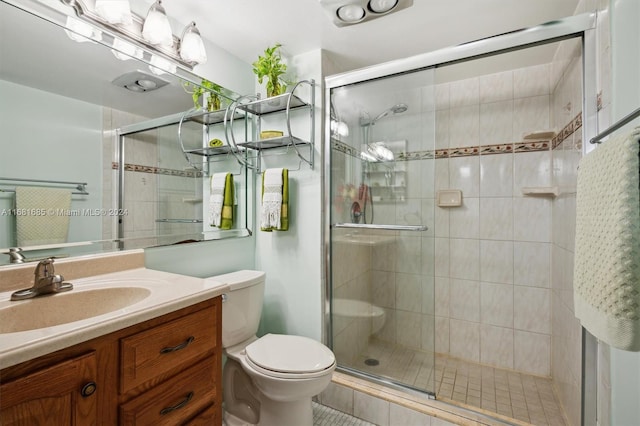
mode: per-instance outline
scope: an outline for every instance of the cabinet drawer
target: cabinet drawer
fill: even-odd
[[[220,407],[210,407],[215,403],[217,391],[214,378],[215,357],[213,355],[206,359],[130,401],[120,405],[120,425],[152,425],[156,426],[169,425],[173,426],[185,423],[190,419],[197,417],[198,413],[214,408],[220,409]]]
[[[180,371],[216,348],[217,334],[216,311],[220,308],[216,305],[161,325],[149,330],[121,339],[121,392],[124,393],[159,376]]]

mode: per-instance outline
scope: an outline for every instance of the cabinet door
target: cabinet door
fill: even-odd
[[[96,377],[96,360],[94,351],[85,355],[71,359],[0,385],[0,423],[4,426],[22,425],[27,426],[36,425],[49,425],[53,426],[72,425],[97,425],[96,411],[97,397],[95,393],[97,388],[94,381]]]

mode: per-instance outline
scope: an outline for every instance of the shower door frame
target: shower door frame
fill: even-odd
[[[545,23],[540,25],[418,55],[331,76],[325,77],[325,131],[324,136],[322,192],[323,201],[322,214],[323,225],[322,230],[323,257],[324,263],[322,270],[323,294],[323,340],[326,345],[333,349],[331,306],[331,209],[330,205],[331,199],[331,144],[330,111],[331,91],[336,88],[399,75],[431,68],[436,68],[568,39],[580,38],[582,42],[583,87],[582,110],[583,119],[582,132],[582,141],[588,141],[597,134],[597,86],[596,63],[597,46],[596,35],[596,13],[586,13]],[[595,406],[596,408],[597,344],[595,338],[583,329],[582,375],[582,424],[586,424],[585,419],[596,419]],[[362,374],[367,378],[385,384],[415,392],[415,390],[391,381]],[[582,151],[583,155],[592,149],[591,145],[583,142]],[[338,366],[337,370],[353,374],[358,374],[351,369]]]

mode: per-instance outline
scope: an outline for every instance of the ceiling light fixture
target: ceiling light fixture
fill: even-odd
[[[319,0],[325,11],[329,15],[336,26],[342,27],[365,22],[396,12],[409,7],[413,5],[413,0]]]
[[[361,21],[365,16],[365,10],[361,6],[354,4],[350,4],[339,7],[336,12],[338,18],[344,22],[352,24]]]
[[[369,10],[375,13],[386,13],[392,10],[398,4],[398,0],[369,0],[368,6]]]
[[[137,58],[150,63],[159,61],[159,57],[165,60],[159,68],[163,72],[175,69],[178,64],[190,70],[198,64],[206,62],[207,56],[200,33],[193,22],[186,27],[181,40],[172,33],[170,24],[161,0],[155,1],[149,9],[146,19],[131,12],[128,0],[58,0],[63,4],[72,7],[77,17],[69,16],[66,27],[68,35],[76,41],[100,40],[104,43],[111,43],[115,57],[122,60]]]
[[[122,87],[130,91],[140,93],[156,90],[170,83],[165,80],[142,71],[134,71],[122,75],[113,80],[112,83],[117,86]]]

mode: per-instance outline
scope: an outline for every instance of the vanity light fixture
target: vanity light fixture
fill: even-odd
[[[365,22],[390,14],[409,7],[413,5],[413,0],[319,0],[325,11],[329,15],[336,26],[342,27]]]
[[[66,20],[66,27],[65,31],[67,35],[71,40],[82,43],[83,42],[90,42],[95,43],[95,41],[101,40],[101,32],[90,25],[73,17],[68,16]]]
[[[142,36],[146,41],[153,45],[159,45],[167,47],[171,47],[173,44],[173,35],[170,24],[161,0],[157,0],[149,9],[148,13],[143,25]]]
[[[181,58],[188,62],[194,62],[200,64],[206,63],[207,57],[205,47],[199,31],[196,26],[195,22],[191,22],[184,30],[181,39],[179,51]]]
[[[70,16],[66,26],[67,32],[72,39],[79,41],[97,40],[112,46],[114,55],[119,59],[126,60],[132,58],[138,58],[152,65],[154,73],[175,72],[178,64],[191,71],[197,64],[206,62],[207,57],[200,33],[193,22],[186,27],[182,36],[182,41],[172,33],[169,21],[161,0],[155,1],[151,6],[145,19],[131,12],[128,0],[58,0],[64,4],[71,7],[77,16]]]
[[[176,65],[163,57],[156,55],[152,55],[151,58],[149,68],[152,73],[156,75],[160,75],[168,73],[175,73],[177,69]]]
[[[143,59],[143,53],[142,49],[126,41],[116,38],[113,42],[113,47],[112,52],[116,58],[124,61],[135,58],[139,59]]]

